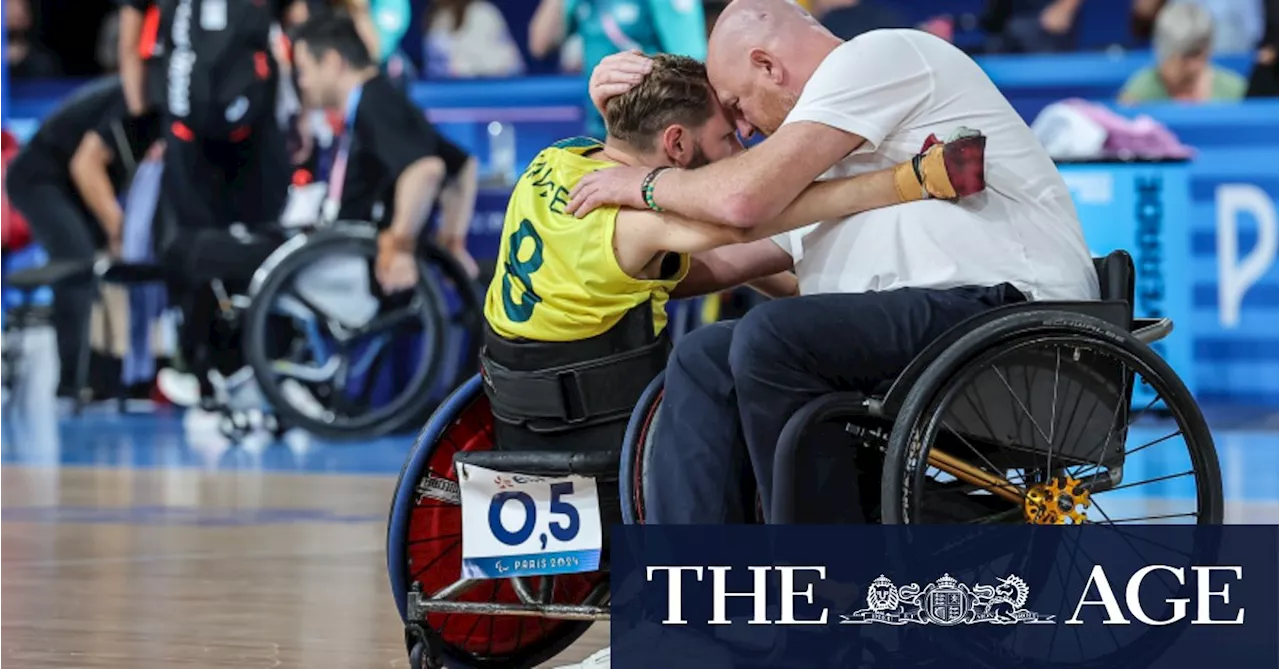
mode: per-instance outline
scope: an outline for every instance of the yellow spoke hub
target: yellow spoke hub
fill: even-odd
[[[1085,510],[1090,507],[1089,491],[1083,488],[1080,481],[1068,475],[1061,478],[1055,476],[1046,483],[1035,483],[1028,489],[1023,501],[1024,514],[1028,523],[1046,525],[1077,524],[1084,524],[1087,520]]]

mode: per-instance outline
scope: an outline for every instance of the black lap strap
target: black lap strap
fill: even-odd
[[[576,363],[532,371],[512,370],[494,361],[486,352],[481,355],[482,374],[495,415],[516,423],[532,419],[553,419],[575,424],[606,416],[629,413],[647,385],[665,366],[668,350],[668,343],[665,335],[651,343],[630,351]]]

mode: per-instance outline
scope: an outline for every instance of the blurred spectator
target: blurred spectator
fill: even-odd
[[[1277,40],[1277,2],[1268,2],[1266,8],[1266,31],[1258,47],[1257,56],[1246,93],[1247,97],[1278,97],[1278,80],[1277,59],[1278,55]]]
[[[1133,34],[1140,40],[1152,39],[1156,18],[1166,5],[1189,3],[1199,5],[1212,16],[1214,25],[1213,49],[1218,53],[1246,53],[1254,50],[1264,35],[1264,11],[1274,11],[1275,0],[1171,0],[1132,0],[1131,23]]]
[[[325,11],[338,11],[346,14],[352,19],[364,43],[375,60],[398,87],[404,88],[411,79],[415,78],[414,68],[408,58],[401,52],[401,42],[408,30],[412,11],[410,0],[290,0],[285,3],[282,21],[286,27],[296,27],[306,22],[312,14]]]
[[[5,189],[13,205],[26,218],[32,232],[53,261],[91,261],[97,249],[106,249],[118,257],[122,238],[123,214],[118,199],[135,166],[160,134],[158,117],[131,118],[119,77],[109,77],[79,88],[43,121],[39,129],[14,160],[5,175]],[[53,320],[56,329],[63,376],[58,385],[64,395],[75,391],[73,372],[89,328],[89,317],[93,299],[91,288],[86,284],[59,288],[55,294]]]
[[[688,56],[705,61],[707,38],[705,19],[701,0],[542,0],[530,24],[529,47],[535,58],[544,58],[563,43],[570,34],[580,34],[583,41],[583,70],[589,72],[604,58],[620,51],[637,50],[647,53],[668,53]],[[600,137],[605,135],[604,122],[589,100],[585,85],[583,92],[588,134]]]
[[[845,41],[872,30],[890,28],[904,28],[911,27],[899,13],[872,0],[811,0],[809,4],[811,13],[829,30],[838,37]]]
[[[1200,102],[1209,101],[1234,101],[1243,98],[1246,88],[1246,81],[1236,73],[1215,67],[1210,62],[1214,36],[1213,17],[1204,9],[1195,3],[1174,3],[1162,9],[1155,22],[1152,47],[1158,64],[1142,70],[1132,76],[1121,91],[1120,101],[1126,103],[1172,100]]]
[[[988,5],[982,21],[984,30],[988,35],[987,51],[994,53],[1033,53],[1069,51],[1076,47],[1076,19],[1083,0],[988,0]]]
[[[501,11],[488,0],[434,0],[426,18],[426,65],[428,75],[434,77],[490,77],[515,76],[524,73],[524,63]]]
[[[55,54],[38,41],[35,21],[29,0],[5,0],[6,53],[5,58],[10,76],[18,79],[55,77],[61,74],[61,67]]]

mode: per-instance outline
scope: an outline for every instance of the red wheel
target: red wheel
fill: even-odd
[[[659,390],[646,414],[640,429],[633,460],[633,470],[631,474],[631,480],[632,490],[631,495],[634,506],[636,524],[645,524],[645,487],[644,472],[646,460],[646,454],[650,452],[648,448],[652,438],[652,432],[663,396],[663,391]]]
[[[421,447],[431,449],[425,459],[426,467],[416,473],[406,472],[401,485],[415,486],[406,535],[407,585],[419,584],[424,595],[438,592],[461,578],[462,569],[461,509],[457,497],[457,477],[452,457],[460,451],[485,451],[494,449],[492,418],[487,398],[478,391],[434,442]],[[444,644],[443,655],[455,662],[476,667],[532,667],[555,656],[585,632],[591,622],[550,620],[530,617],[451,614],[429,614],[425,624],[435,630]],[[603,572],[552,577],[552,603],[583,604],[596,586],[608,576]],[[520,602],[508,579],[483,582],[452,599],[456,601],[516,604]],[[543,586],[539,577],[529,578],[531,590],[538,593]]]

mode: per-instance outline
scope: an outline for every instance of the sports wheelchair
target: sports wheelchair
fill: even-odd
[[[858,486],[868,521],[889,524],[950,523],[1015,523],[1048,524],[1160,522],[1222,523],[1223,495],[1215,447],[1201,412],[1182,382],[1150,346],[1173,331],[1170,319],[1133,319],[1135,270],[1129,254],[1118,251],[1095,261],[1103,299],[1089,302],[1029,302],[997,308],[962,322],[920,354],[894,382],[871,394],[835,393],[813,401],[790,418],[777,449],[769,523],[799,522],[797,488],[805,482],[802,457],[819,425],[836,425],[869,484]],[[595,621],[608,619],[610,595],[607,560],[598,572],[483,580],[462,577],[462,517],[457,470],[464,465],[535,476],[595,477],[602,491],[620,488],[622,515],[602,522],[644,523],[646,494],[654,488],[645,473],[653,455],[652,428],[661,418],[662,376],[653,381],[633,411],[623,444],[585,453],[495,452],[492,417],[478,376],[463,384],[428,421],[403,467],[390,511],[387,556],[392,593],[405,624],[411,667],[533,667],[564,650]],[[1171,474],[1154,472],[1172,461],[1151,452],[1182,435],[1186,450]],[[1170,507],[1182,501],[1192,510],[1179,513]],[[1137,486],[1152,486],[1154,491],[1134,496]]]
[[[230,400],[222,407],[224,432],[236,437],[251,426],[254,409],[265,401],[274,413],[264,417],[267,428],[298,427],[325,438],[344,440],[372,438],[422,423],[435,404],[474,372],[464,362],[477,358],[482,302],[476,286],[450,254],[427,242],[419,247],[419,282],[410,290],[394,295],[382,295],[371,269],[377,254],[376,227],[368,222],[341,221],[293,233],[259,266],[244,295],[229,295],[215,282],[223,319],[240,328],[247,369],[228,381]],[[260,392],[238,398],[235,389],[253,380]]]

